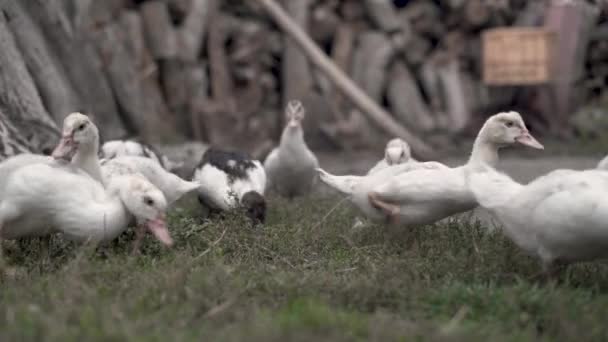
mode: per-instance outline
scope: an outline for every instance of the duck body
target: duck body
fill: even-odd
[[[608,193],[608,174],[600,170],[575,171],[571,170],[558,170],[537,179],[526,185],[522,185],[514,181],[508,176],[497,171],[489,166],[480,171],[472,172],[468,177],[468,184],[481,206],[487,209],[503,224],[505,233],[514,243],[527,252],[540,258],[545,269],[549,271],[558,264],[586,261],[608,257],[608,202],[604,201]]]
[[[363,176],[345,175],[344,176],[332,175],[321,169],[317,169],[321,181],[330,187],[347,196],[352,203],[366,216],[371,219],[377,221],[381,221],[386,219],[386,215],[380,210],[371,205],[368,196],[369,193],[386,182],[389,179],[418,170],[448,169],[448,167],[440,163],[434,162],[417,162],[415,163],[408,163],[392,165],[375,171]]]
[[[57,163],[40,163],[25,166],[10,175],[5,191],[5,195],[0,204],[0,237],[7,239],[47,235],[53,232],[60,232],[70,239],[78,241],[94,240],[99,242],[113,239],[126,229],[133,217],[143,227],[147,227],[159,240],[168,245],[172,244],[165,221],[166,202],[162,193],[143,178],[129,176],[113,179],[107,188],[83,171],[71,165],[61,165]]]
[[[199,202],[213,210],[226,211],[242,205],[246,208],[251,219],[262,223],[265,221],[266,203],[264,197],[267,179],[264,168],[258,160],[254,160],[248,155],[241,152],[220,150],[215,148],[209,148],[203,155],[193,177],[193,181],[199,183]]]
[[[168,171],[172,171],[181,166],[181,165],[170,160],[151,145],[133,140],[111,140],[113,141],[108,141],[103,144],[100,151],[100,158],[105,159],[111,159],[123,156],[135,156],[148,158],[159,164],[161,166]]]
[[[94,180],[87,174],[69,165],[60,165],[53,162],[24,166],[10,176],[5,191],[8,201],[3,201],[0,205],[2,212],[8,211],[9,219],[5,221],[1,231],[2,238],[10,239],[28,236],[42,236],[53,232],[52,228],[61,228],[68,238],[82,240],[89,238],[101,241],[112,239],[125,229],[128,223],[129,216],[119,202],[109,200],[102,185]],[[88,215],[93,212],[99,215]],[[19,215],[14,213],[24,213]]]
[[[298,101],[290,101],[287,106],[286,111],[288,123],[284,129],[281,138],[279,146],[271,151],[264,163],[264,168],[268,177],[268,181],[269,186],[283,196],[291,198],[309,193],[312,189],[316,180],[316,173],[315,169],[318,168],[318,161],[313,152],[309,150],[304,139],[304,135],[301,123],[305,114],[302,104]]]
[[[474,196],[466,184],[465,179],[467,169],[482,164],[496,165],[499,159],[498,152],[500,148],[518,143],[539,149],[544,148],[529,133],[519,113],[515,112],[503,112],[489,118],[481,129],[475,141],[468,163],[457,168],[419,169],[392,177],[372,190],[368,195],[370,203],[387,214],[391,222],[407,226],[415,226],[433,223],[449,216],[471,210],[478,206]]]
[[[168,203],[172,204],[186,194],[197,189],[198,184],[184,180],[176,175],[166,170],[159,164],[150,158],[135,156],[122,156],[111,159],[101,160],[101,170],[105,184],[110,182],[112,178],[119,176],[130,175],[140,175],[144,177],[155,186],[162,191]]]

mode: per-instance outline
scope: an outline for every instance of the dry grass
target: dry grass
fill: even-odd
[[[375,226],[352,230],[354,212],[346,205],[340,207],[321,224],[316,225],[335,200],[314,198],[290,202],[273,198],[267,226],[251,228],[244,217],[236,215],[211,222],[196,218],[197,209],[185,209],[171,214],[171,225],[177,246],[168,251],[148,237],[139,256],[130,256],[131,234],[126,233],[112,245],[99,249],[76,246],[55,237],[49,255],[41,251],[37,240],[5,244],[6,258],[16,274],[3,278],[0,293],[0,340],[130,340],[163,341],[201,340],[328,341],[353,340],[519,340],[606,340],[608,329],[605,323],[608,312],[608,269],[599,263],[571,267],[560,284],[542,284],[532,280],[539,269],[535,260],[523,255],[498,232],[490,233],[478,224],[458,221],[402,232]]]

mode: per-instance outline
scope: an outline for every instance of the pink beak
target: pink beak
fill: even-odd
[[[72,157],[73,157],[77,150],[77,145],[73,138],[73,135],[69,134],[64,134],[61,139],[59,143],[51,154],[54,159],[71,161]]]
[[[156,238],[164,244],[169,247],[173,245],[173,240],[171,237],[166,223],[165,216],[161,214],[156,218],[152,220],[147,221],[145,225]]]
[[[515,140],[521,144],[537,149],[544,149],[544,146],[537,141],[526,129],[525,131],[523,131],[521,135],[516,138]]]

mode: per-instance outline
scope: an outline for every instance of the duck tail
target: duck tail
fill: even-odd
[[[318,167],[316,170],[322,182],[326,184],[332,188],[342,193],[347,195],[351,195],[354,191],[355,187],[359,182],[362,177],[358,176],[338,176],[330,174],[322,169]]]
[[[496,208],[506,204],[524,187],[505,174],[497,171],[493,168],[487,165],[478,165],[466,169],[466,175],[465,177],[468,188],[472,192],[480,206],[489,209]]]

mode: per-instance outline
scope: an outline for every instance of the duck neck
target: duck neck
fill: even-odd
[[[96,142],[90,145],[84,145],[79,148],[72,161],[72,163],[76,165],[82,169],[93,178],[101,183],[105,185],[102,176],[101,167],[100,167],[98,155],[99,144],[100,143]]]
[[[281,137],[280,146],[281,150],[287,150],[291,152],[300,150],[304,150],[306,145],[305,144],[302,127],[298,125],[294,127],[288,125],[284,130]]]
[[[494,168],[497,166],[499,158],[498,151],[498,146],[490,141],[485,135],[483,130],[476,139],[474,143],[473,147],[468,163],[470,165],[474,165],[485,164],[490,166]]]

